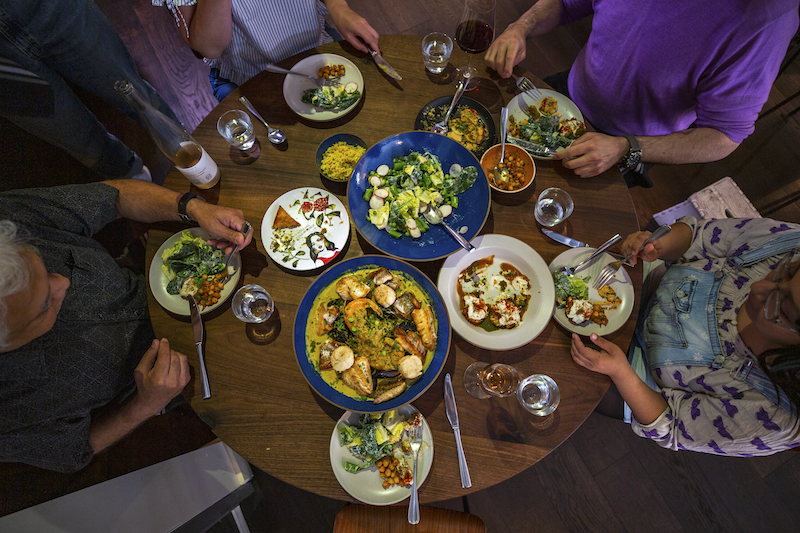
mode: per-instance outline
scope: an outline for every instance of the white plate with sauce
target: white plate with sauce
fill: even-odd
[[[183,316],[190,316],[190,310],[189,303],[179,295],[169,294],[166,289],[169,282],[161,267],[163,262],[161,257],[164,251],[174,246],[180,240],[182,232],[178,232],[166,240],[157,251],[150,266],[148,280],[152,293],[160,305],[169,312]],[[215,304],[200,309],[201,314],[207,313],[219,307],[231,296],[237,286],[241,273],[241,259],[240,252],[236,250],[231,258],[229,266],[235,269],[223,287],[219,301]],[[198,227],[194,227],[187,230],[197,237],[207,240],[212,238],[208,232]]]
[[[505,235],[490,234],[477,237],[470,242],[477,249],[470,252],[462,250],[449,256],[442,267],[438,277],[437,286],[447,307],[453,328],[463,339],[480,348],[497,351],[511,350],[527,344],[536,338],[543,330],[552,316],[553,308],[550,302],[555,300],[555,291],[551,275],[546,263],[538,253],[522,241]],[[474,262],[494,255],[494,264],[508,263],[516,268],[529,279],[531,299],[519,325],[512,329],[500,329],[488,331],[469,322],[461,311],[460,297],[457,288],[458,278],[461,272]]]
[[[344,57],[334,54],[325,53],[311,56],[304,59],[295,64],[290,70],[311,76],[317,77],[319,69],[327,65],[344,65],[345,73],[340,80],[341,86],[354,81],[357,85],[361,96],[355,103],[344,109],[323,109],[301,101],[305,90],[319,88],[315,81],[299,76],[286,74],[283,86],[284,98],[291,109],[300,116],[313,121],[330,121],[343,117],[355,108],[364,96],[364,81],[361,73],[354,63]]]
[[[616,309],[606,308],[606,315],[609,323],[603,326],[591,322],[586,325],[575,325],[567,319],[565,309],[556,307],[554,298],[554,311],[553,315],[557,322],[567,330],[586,336],[595,333],[599,335],[606,335],[612,333],[623,326],[631,315],[635,302],[635,294],[631,279],[624,265],[608,285],[614,290],[622,302]],[[587,281],[589,288],[589,300],[593,302],[605,301],[591,285],[599,273],[606,264],[613,262],[615,258],[605,253],[587,266],[583,267],[573,275],[581,278],[590,277]],[[596,249],[589,247],[582,247],[568,249],[555,258],[548,267],[551,272],[559,269],[563,266],[573,266],[588,258]]]
[[[346,411],[336,424],[330,440],[330,460],[332,469],[338,481],[344,490],[354,498],[367,504],[380,506],[395,504],[411,496],[411,487],[394,486],[384,489],[382,485],[383,479],[379,476],[378,467],[373,467],[354,473],[346,471],[344,465],[345,461],[362,464],[360,460],[351,453],[346,446],[341,446],[339,442],[339,428],[341,424],[358,425],[361,413]],[[423,438],[423,443],[420,449],[418,459],[418,468],[421,475],[417,478],[418,488],[424,483],[428,476],[432,466],[434,449],[432,434],[426,419],[422,416]],[[396,410],[406,419],[419,411],[409,403]],[[409,455],[410,460],[413,467],[413,458]]]

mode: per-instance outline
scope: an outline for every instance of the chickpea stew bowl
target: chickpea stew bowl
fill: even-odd
[[[534,180],[536,171],[536,166],[530,154],[522,148],[506,142],[503,167],[508,169],[508,180],[497,181],[493,173],[494,167],[498,165],[501,153],[501,145],[497,144],[489,148],[481,158],[481,165],[484,170],[491,188],[502,193],[517,193],[529,187]]]

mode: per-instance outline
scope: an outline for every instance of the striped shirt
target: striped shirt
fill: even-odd
[[[324,16],[328,14],[325,5],[319,0],[260,0],[256,2],[245,0],[232,0],[232,35],[231,42],[218,59],[203,59],[210,67],[219,69],[220,76],[240,85],[263,70],[265,65],[278,62],[286,58],[319,45],[332,42],[332,38],[324,30]],[[198,0],[151,0],[153,5],[159,6],[166,5],[172,13],[180,30],[189,32],[177,7],[195,5]]]

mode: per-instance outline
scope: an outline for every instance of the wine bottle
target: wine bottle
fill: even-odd
[[[180,172],[198,188],[207,189],[212,187],[218,183],[220,176],[220,171],[216,163],[196,140],[177,122],[164,114],[140,95],[128,80],[120,80],[115,83],[115,88],[131,105],[135,109],[148,132],[153,140],[166,157],[172,161]]]

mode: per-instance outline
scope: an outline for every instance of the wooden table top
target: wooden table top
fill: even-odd
[[[257,467],[294,486],[335,499],[352,500],[335,479],[328,458],[330,437],[343,411],[313,392],[302,375],[293,350],[292,333],[299,302],[317,274],[287,272],[271,262],[260,239],[261,219],[272,202],[290,189],[308,186],[329,189],[346,205],[345,185],[338,188],[318,174],[314,156],[319,143],[333,133],[355,133],[370,145],[397,133],[413,130],[416,115],[431,99],[454,94],[454,86],[447,78],[453,66],[466,64],[466,55],[456,48],[444,76],[427,74],[422,62],[420,36],[382,36],[382,54],[404,78],[398,82],[384,76],[369,57],[342,43],[328,44],[280,63],[288,69],[301,58],[323,52],[340,54],[354,62],[364,75],[365,92],[356,110],[333,122],[317,123],[302,119],[289,108],[282,96],[283,74],[260,73],[218,105],[193,134],[220,166],[223,178],[213,189],[195,191],[211,202],[240,208],[254,227],[254,240],[242,253],[243,269],[241,283],[258,283],[270,291],[278,309],[270,323],[279,331],[273,342],[262,346],[249,340],[245,325],[232,314],[229,302],[204,317],[206,332],[206,362],[213,397],[203,401],[190,320],[167,313],[149,292],[150,313],[157,336],[169,338],[174,348],[188,355],[196,376],[184,391],[193,408],[221,439]],[[420,490],[420,503],[446,500],[496,485],[536,463],[571,435],[591,413],[609,386],[610,379],[577,366],[569,356],[570,333],[552,320],[532,343],[512,351],[488,351],[476,348],[454,333],[444,370],[432,387],[413,403],[427,419],[433,434],[435,450],[432,472]],[[482,234],[495,233],[512,236],[530,245],[548,263],[567,248],[544,237],[534,219],[533,206],[540,192],[551,185],[565,188],[576,203],[572,216],[556,230],[596,246],[615,233],[627,234],[638,230],[634,207],[622,177],[615,169],[595,178],[582,180],[556,162],[538,161],[535,183],[522,193],[507,196],[493,191],[491,210]],[[561,391],[561,404],[554,414],[541,419],[519,407],[515,398],[479,400],[468,395],[463,386],[463,371],[477,360],[512,364],[524,375],[541,372],[554,378]],[[255,125],[261,148],[260,158],[246,165],[216,130],[217,119],[224,111],[240,107],[237,96],[245,94],[271,125],[285,130],[289,141],[278,147],[269,144],[262,124]],[[500,108],[515,96],[513,84],[486,69],[481,55],[471,58],[483,78],[478,89],[467,96],[483,103],[499,122]],[[454,436],[445,414],[442,383],[446,371],[453,376],[463,444],[473,483],[470,489],[461,489]],[[184,226],[168,223],[151,229],[148,245],[148,265],[161,243]],[[353,229],[345,258],[378,252]],[[627,325],[607,338],[626,347],[632,335],[639,297]],[[176,191],[190,190],[189,182],[173,168],[164,185]],[[414,264],[434,281],[444,260]],[[636,288],[641,287],[641,268],[630,270]]]

